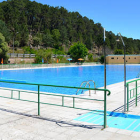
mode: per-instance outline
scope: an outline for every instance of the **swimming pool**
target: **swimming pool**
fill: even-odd
[[[19,80],[30,83],[34,83],[45,84],[54,85],[73,86],[80,86],[83,81],[94,80],[96,84],[97,87],[101,87],[104,86],[104,67],[103,65],[100,65],[96,66],[87,66],[69,67],[53,68],[29,69],[9,70],[0,70],[1,79],[4,80],[10,79],[13,80]],[[122,65],[107,65],[107,85],[108,85],[120,82],[124,80],[124,66]],[[126,74],[126,78],[127,80],[135,78],[140,71],[140,65],[127,65],[126,68],[127,72]],[[33,88],[35,87],[30,87],[17,85],[4,84],[0,83],[0,86],[5,87],[9,87],[22,89],[37,90]],[[47,88],[47,92],[61,93],[63,94],[67,93],[67,92],[63,93],[62,90],[57,89],[57,90],[51,88]],[[68,95],[69,94],[75,94],[75,91],[70,90],[72,91],[68,91]],[[42,88],[41,90],[44,91],[46,90]],[[92,84],[91,87],[93,87]],[[68,90],[69,90],[70,89],[65,89]]]

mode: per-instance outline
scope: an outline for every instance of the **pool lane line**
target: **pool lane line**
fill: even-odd
[[[94,115],[90,116],[92,115],[87,115],[89,116],[86,116],[78,121],[82,121],[87,122],[87,119],[92,119],[90,118],[94,116],[95,118],[99,116],[97,114],[96,117]]]
[[[99,116],[99,118],[95,120],[90,122],[90,123],[99,124],[95,122],[97,122],[97,121],[104,118],[102,115],[100,118]]]
[[[85,120],[87,122],[94,118],[98,117],[98,114],[95,115],[95,116]]]
[[[129,126],[124,129],[127,130],[138,120],[134,120]]]
[[[109,123],[110,123],[116,119],[117,119],[117,117],[109,116],[107,116],[107,124],[109,127]],[[99,125],[104,122],[105,121],[103,121],[99,123]],[[109,121],[110,120],[112,121]]]
[[[82,115],[75,119],[75,120],[79,120],[79,121],[84,118],[88,117],[93,114],[95,113],[98,114],[98,112],[88,112],[90,113],[85,113],[87,114]]]
[[[139,124],[131,131],[135,131],[140,125],[140,122]]]
[[[91,115],[93,113],[90,112],[88,113],[87,113],[76,118],[75,120],[80,120]]]

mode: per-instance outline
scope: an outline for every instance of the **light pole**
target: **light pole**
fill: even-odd
[[[125,44],[121,35],[121,33],[118,33],[118,34],[120,37],[123,44],[124,50],[124,112],[126,112],[126,60],[125,56],[126,50]]]
[[[106,90],[106,56],[105,43],[105,27],[104,29],[104,87]]]
[[[104,29],[104,89],[106,89],[106,56],[105,43],[105,27]],[[104,91],[104,128],[106,128],[107,123],[106,112],[107,108],[106,103],[106,91]]]
[[[16,32],[13,38],[13,55],[14,53],[14,40],[17,33],[18,35],[18,32]]]

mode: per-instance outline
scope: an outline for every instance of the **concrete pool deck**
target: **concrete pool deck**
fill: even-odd
[[[73,120],[77,117],[90,111],[71,109],[73,108],[66,108],[41,104],[41,112],[40,116],[37,116],[37,103],[22,102],[22,101],[0,98],[0,139],[3,140],[140,140],[140,132],[137,132],[119,129],[109,127],[105,129],[101,126],[95,125],[88,123]],[[107,110],[112,111],[114,110],[119,112],[123,112],[124,93],[123,95],[124,86],[123,82],[107,86],[107,89],[111,90],[111,95],[107,97]],[[103,109],[103,104],[97,102],[93,103],[83,102],[78,102],[79,105],[91,108]],[[138,107],[132,106],[130,108],[129,114],[140,115],[140,103],[138,103]],[[103,98],[103,93],[97,92],[95,95],[93,92],[91,97],[100,99]],[[0,90],[0,94],[4,94],[8,93],[8,91]],[[84,97],[88,97],[88,92],[80,96]],[[37,98],[32,96],[28,96],[28,98]],[[58,100],[54,98],[53,101],[57,102]],[[70,103],[69,99],[67,102]],[[27,93],[25,96],[27,97]]]

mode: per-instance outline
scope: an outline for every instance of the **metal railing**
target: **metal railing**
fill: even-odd
[[[33,58],[37,55],[35,54],[29,54],[15,53],[7,53],[8,56],[12,58],[12,57],[16,58],[14,57],[23,58],[27,58],[25,57],[29,58]],[[53,53],[52,58],[57,58],[59,56],[65,57],[66,58],[71,56],[69,55],[60,55],[54,54]]]
[[[84,87],[86,87],[88,84],[90,89],[90,81],[91,82],[93,82],[94,86],[95,89],[96,89],[96,86],[95,82],[93,80],[89,80],[87,81],[83,81],[80,86],[81,88],[83,84],[86,83]],[[78,89],[76,93],[76,95],[77,95],[80,89]],[[89,91],[89,96],[91,96],[90,90]],[[84,89],[80,92],[83,93]],[[97,90],[95,90],[95,95],[96,93],[96,91]]]
[[[129,111],[129,104],[130,100],[135,99],[135,106],[137,106],[138,98],[139,94],[140,96],[139,88],[140,90],[140,85],[138,85],[138,81],[140,81],[140,79],[137,79],[126,83],[127,93],[127,111]]]
[[[7,53],[7,55],[11,58],[16,58],[14,57],[21,58],[33,58],[37,55],[35,54],[28,54],[14,53]]]
[[[14,82],[10,81],[0,80],[0,83],[5,84],[19,84],[24,85],[35,86],[37,87],[37,91],[25,90],[9,88],[1,87],[0,89],[2,90],[6,90],[11,91],[11,95],[7,97],[5,92],[2,96],[1,94],[0,97],[5,98],[17,100],[36,103],[38,104],[38,115],[40,115],[40,104],[43,104],[52,105],[64,107],[78,109],[86,110],[91,111],[97,111],[98,113],[98,110],[96,110],[85,108],[77,107],[75,101],[76,103],[76,99],[79,100],[88,100],[100,102],[104,102],[104,127],[105,129],[107,124],[106,117],[106,96],[107,94],[109,96],[111,92],[107,89],[100,89],[88,88],[76,87],[64,86],[52,85],[38,84],[32,83],[18,82]],[[41,89],[41,87],[50,87],[61,88],[78,89],[95,90],[99,91],[103,91],[104,93],[104,99],[101,100],[89,98],[85,98],[74,95],[73,96],[71,95],[57,94],[53,93],[43,92],[39,89]],[[61,104],[46,102],[41,101],[42,97],[43,97],[44,100],[44,95],[45,97],[47,96],[60,97],[61,101]],[[33,100],[25,99],[21,98],[21,93],[25,93],[36,94],[37,96],[37,100]],[[72,100],[72,105],[65,105],[65,102],[66,98],[71,98]],[[15,91],[18,92],[18,97],[15,97],[14,94]],[[29,95],[30,94],[26,95],[29,96]],[[108,91],[108,94],[107,93]]]
[[[45,67],[54,67],[69,66],[77,66],[77,64],[73,63],[55,63],[49,64],[45,63],[43,64],[2,64],[0,65],[0,69],[4,69],[19,68],[30,68]],[[82,65],[96,65],[96,61],[95,63],[93,62],[91,63],[82,63]]]

